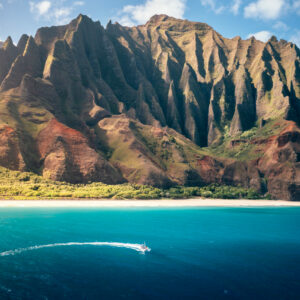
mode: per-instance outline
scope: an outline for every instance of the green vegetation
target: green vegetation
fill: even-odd
[[[99,198],[122,199],[149,199],[170,198],[174,199],[179,198],[199,197],[212,198],[235,199],[241,198],[252,199],[263,198],[255,190],[242,188],[243,187],[222,186],[214,184],[203,187],[173,187],[169,189],[161,189],[150,186],[128,184],[116,185],[108,185],[100,183],[78,184],[71,184],[63,182],[56,182],[45,179],[35,174],[26,172],[13,171],[0,167],[0,197],[4,199],[44,199],[67,198]]]
[[[242,161],[254,160],[264,155],[265,147],[264,143],[259,142],[266,139],[279,134],[285,127],[286,123],[278,119],[272,120],[267,120],[265,125],[262,127],[258,126],[260,120],[258,120],[256,126],[255,126],[249,130],[233,136],[230,135],[228,126],[225,126],[224,130],[224,134],[218,143],[216,143],[205,149],[209,154],[218,157],[233,158]]]

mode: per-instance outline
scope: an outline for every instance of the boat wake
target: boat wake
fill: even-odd
[[[69,242],[67,243],[58,243],[42,245],[37,245],[25,248],[21,248],[7,251],[3,252],[0,253],[0,256],[11,256],[25,252],[42,249],[45,248],[62,247],[69,246],[103,246],[114,247],[131,249],[141,253],[144,254],[147,252],[151,251],[151,249],[147,247],[146,247],[142,244],[121,243],[117,242]]]

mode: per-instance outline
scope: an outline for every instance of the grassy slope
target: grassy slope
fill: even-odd
[[[264,153],[265,148],[264,144],[257,143],[258,141],[270,138],[272,136],[278,135],[287,125],[285,121],[280,118],[279,119],[269,120],[263,127],[259,128],[258,126],[251,129],[233,137],[231,137],[225,133],[223,140],[219,144],[215,144],[210,147],[205,149],[211,156],[218,157],[231,158],[243,161],[252,160],[262,157]],[[233,148],[231,142],[234,141],[239,141]]]

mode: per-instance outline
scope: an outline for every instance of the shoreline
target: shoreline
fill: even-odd
[[[39,208],[43,207],[50,208],[91,208],[122,208],[141,207],[150,208],[161,207],[159,208],[186,207],[300,207],[300,201],[298,202],[277,200],[249,200],[243,199],[235,200],[211,199],[193,198],[195,199],[183,199],[175,200],[171,199],[153,200],[0,200],[0,208],[10,208],[35,207]]]

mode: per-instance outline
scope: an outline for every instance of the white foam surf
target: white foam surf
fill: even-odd
[[[152,249],[148,248],[146,250],[142,244],[121,243],[117,242],[69,242],[67,243],[58,243],[41,245],[37,245],[24,248],[22,248],[6,251],[0,253],[0,256],[10,256],[18,254],[29,251],[42,249],[45,248],[61,247],[72,246],[86,246],[84,245],[93,246],[103,246],[114,247],[131,249],[144,254],[146,251],[150,251]]]

